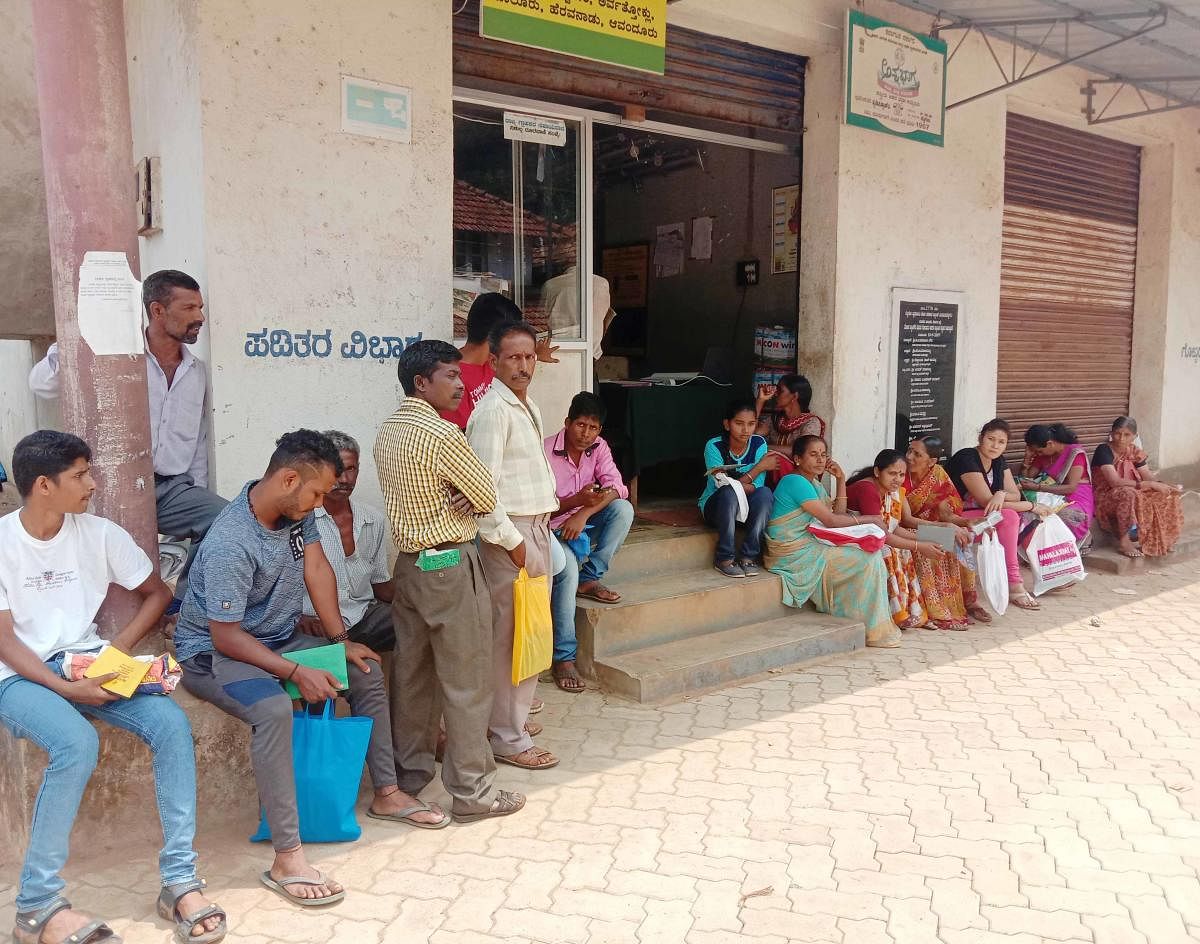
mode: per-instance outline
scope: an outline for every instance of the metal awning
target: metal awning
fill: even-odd
[[[976,31],[983,39],[997,66],[996,87],[947,105],[951,108],[1017,84],[1064,65],[1073,64],[1104,77],[1089,81],[1083,90],[1089,123],[1099,123],[1200,105],[1200,0],[1173,0],[1168,4],[1145,0],[899,0],[905,6],[932,15],[930,31],[944,37],[952,54],[965,37]]]

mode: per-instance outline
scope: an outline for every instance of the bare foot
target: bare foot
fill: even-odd
[[[88,924],[94,919],[74,910],[66,909],[57,913],[37,932],[32,933],[18,928],[14,929],[14,939],[22,944],[60,944],[76,931]]]
[[[301,846],[293,850],[276,853],[275,860],[270,870],[270,876],[277,882],[285,877],[294,876],[316,879],[319,872],[308,864]],[[339,883],[330,880],[324,885],[310,885],[296,884],[287,886],[286,891],[291,897],[306,899],[318,899],[331,897],[345,890]]]
[[[384,792],[376,791],[370,808],[373,813],[384,816],[394,815],[405,809],[419,805],[421,801],[394,786],[384,788]],[[414,813],[407,817],[413,821],[433,825],[441,823],[446,817],[445,812],[435,804],[430,804],[430,810]]]
[[[1121,554],[1129,558],[1139,558],[1143,556],[1142,552],[1133,542],[1126,533],[1119,540],[1119,550]]]
[[[184,920],[213,904],[199,892],[191,892],[180,898],[176,906],[177,915]],[[213,915],[194,927],[191,933],[195,936],[214,931],[219,927],[221,920],[219,916]]]

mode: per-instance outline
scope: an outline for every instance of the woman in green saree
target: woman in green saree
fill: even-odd
[[[811,435],[798,438],[792,446],[796,472],[783,477],[776,488],[772,516],[767,528],[765,564],[782,578],[784,604],[799,608],[810,599],[819,611],[860,621],[865,624],[867,646],[892,648],[900,645],[900,631],[891,619],[887,593],[887,573],[881,553],[868,553],[853,545],[835,547],[820,543],[807,529],[814,523],[827,527],[847,527],[859,524],[872,524],[884,528],[881,517],[847,514],[845,475],[839,464],[828,457],[827,446],[822,437]],[[819,479],[828,470],[835,480],[835,496],[832,500]]]

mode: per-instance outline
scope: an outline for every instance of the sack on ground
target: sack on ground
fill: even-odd
[[[532,579],[523,567],[513,583],[514,629],[512,672],[512,683],[515,687],[522,681],[550,668],[553,654],[553,632],[548,578],[544,575]]]
[[[1045,517],[1035,529],[1026,546],[1029,564],[1034,577],[1032,591],[1036,597],[1048,591],[1085,579],[1086,573],[1073,534],[1057,514],[1052,514]]]
[[[1007,570],[1004,551],[997,535],[993,532],[984,532],[976,549],[977,584],[993,610],[999,617],[1004,614],[1008,606],[1009,594]]]
[[[807,531],[822,544],[835,547],[853,545],[868,553],[878,552],[884,545],[886,540],[886,533],[876,525],[870,524],[836,528],[828,528],[810,523]]]
[[[369,717],[336,718],[333,714],[334,701],[326,700],[320,715],[311,715],[307,710],[295,711],[293,718],[293,758],[300,837],[303,843],[356,841],[362,835],[355,810],[373,722]],[[250,841],[265,841],[271,838],[264,812],[257,831]]]

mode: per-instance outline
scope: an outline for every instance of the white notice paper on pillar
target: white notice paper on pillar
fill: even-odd
[[[141,285],[131,272],[126,255],[121,252],[88,251],[80,268],[77,311],[80,334],[95,355],[136,355],[144,352],[141,311]]]
[[[690,258],[697,260],[711,260],[712,254],[712,242],[714,218],[710,216],[692,218],[692,235],[690,253]]]
[[[685,246],[685,223],[660,224],[656,229],[656,242],[653,260],[657,277],[664,278],[680,275],[684,270]]]

